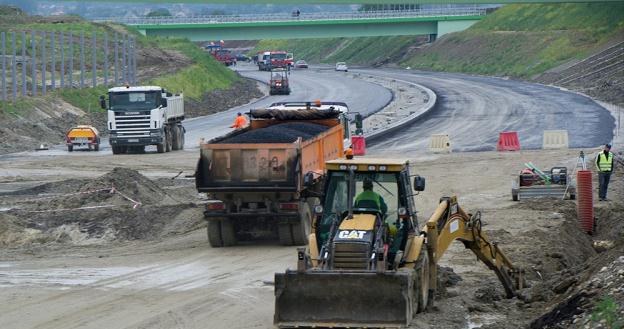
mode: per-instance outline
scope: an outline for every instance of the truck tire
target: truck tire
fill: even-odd
[[[311,233],[311,227],[312,217],[311,213],[310,208],[307,203],[304,203],[303,208],[300,214],[300,218],[298,223],[292,224],[291,223],[292,241],[294,245],[307,245],[308,241],[309,234]]]
[[[291,225],[286,223],[287,224],[279,224],[278,227],[278,236],[280,244],[285,246],[289,246],[293,245],[292,234],[291,229]]]
[[[179,125],[180,137],[179,142],[180,140],[180,145],[179,150],[183,150],[184,149],[185,139],[185,128],[181,125]]]
[[[235,233],[234,223],[229,219],[224,219],[222,220],[221,221],[221,233],[223,244],[223,246],[232,246],[237,244],[237,241]]]
[[[211,247],[216,248],[223,247],[223,243],[221,235],[221,221],[219,220],[210,220],[209,222],[208,220],[207,230],[207,234],[209,243]]]
[[[417,281],[415,285],[416,291],[416,300],[417,304],[416,311],[420,313],[426,310],[429,305],[433,302],[433,300],[430,295],[429,274],[429,260],[427,251],[425,250],[425,246],[423,244],[423,249],[421,250],[421,254],[414,268],[417,274],[416,279]]]
[[[95,151],[99,151],[99,144],[94,144],[93,149]]]
[[[170,129],[166,129],[168,130],[165,130],[165,152],[171,152],[172,148],[172,134]]]
[[[69,144],[71,145],[67,145],[68,152],[72,152],[73,150],[73,145]]]
[[[121,152],[121,147],[119,146],[113,145],[112,148],[112,153],[115,154],[120,154]]]
[[[171,130],[171,136],[172,144],[171,149],[174,150],[174,151],[179,149],[179,129],[177,125],[172,125]]]
[[[157,147],[157,152],[160,153],[165,153],[165,150],[166,146],[165,148],[166,141],[162,140],[164,141],[162,142],[161,143],[156,145]]]

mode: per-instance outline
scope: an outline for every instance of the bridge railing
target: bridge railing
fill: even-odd
[[[371,11],[334,12],[326,13],[305,13],[293,14],[281,13],[272,14],[216,15],[177,17],[173,16],[163,17],[140,17],[136,18],[120,17],[97,18],[93,20],[102,22],[109,21],[131,25],[149,25],[172,24],[207,24],[230,23],[255,22],[277,22],[300,21],[331,20],[347,20],[393,18],[424,17],[453,16],[482,16],[486,15],[486,9],[482,8],[447,8],[425,9]]]

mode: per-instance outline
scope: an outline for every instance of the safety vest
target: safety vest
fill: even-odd
[[[609,151],[607,155],[606,156],[604,152],[600,152],[597,157],[596,162],[597,167],[600,172],[611,172],[613,163],[613,153]]]
[[[381,199],[380,195],[374,192],[369,190],[366,190],[362,192],[356,197],[355,203],[359,202],[360,201],[373,201],[377,205],[377,209],[381,211]]]

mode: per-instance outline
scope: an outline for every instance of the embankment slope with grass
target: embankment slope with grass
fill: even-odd
[[[0,32],[17,32],[18,36],[22,31],[73,32],[75,39],[83,31],[87,39],[95,32],[97,40],[103,40],[105,32],[112,38],[113,33],[130,33],[137,39],[137,79],[141,85],[158,85],[174,92],[184,92],[187,117],[191,117],[213,113],[244,103],[255,97],[261,96],[255,83],[241,78],[235,73],[216,61],[188,40],[176,39],[148,38],[133,30],[120,25],[91,23],[74,16],[58,17],[46,17],[28,16],[17,10],[6,7],[0,7]],[[92,88],[71,88],[51,90],[48,80],[48,91],[46,95],[19,97],[15,100],[0,101],[0,136],[3,140],[0,153],[4,153],[30,149],[42,144],[53,144],[62,143],[65,131],[75,124],[92,124],[99,128],[102,133],[106,133],[106,111],[99,108],[98,97],[106,93],[108,86],[103,86],[103,74],[100,67],[97,74],[98,87]],[[89,73],[84,81],[88,86],[91,82],[90,60],[85,65]],[[76,66],[79,56],[79,47],[74,45],[73,49]],[[85,57],[91,59],[90,47],[86,47]],[[78,71],[74,71],[74,86],[78,80]],[[17,48],[21,50],[21,38],[17,37]],[[98,61],[105,55],[97,53]],[[39,77],[41,75],[41,67],[37,67]],[[65,46],[66,57],[70,50]],[[27,56],[30,56],[30,50],[27,46]],[[30,78],[27,82],[30,89]],[[48,64],[48,78],[50,73]]]

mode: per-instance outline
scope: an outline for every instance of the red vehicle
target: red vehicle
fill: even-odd
[[[212,43],[204,47],[217,61],[222,63],[227,66],[235,64],[236,58],[232,56],[231,51],[223,48],[221,43]]]
[[[288,55],[286,51],[271,51],[270,54],[270,67],[271,69],[276,68],[286,68],[292,65],[292,59],[290,60],[287,59]]]

